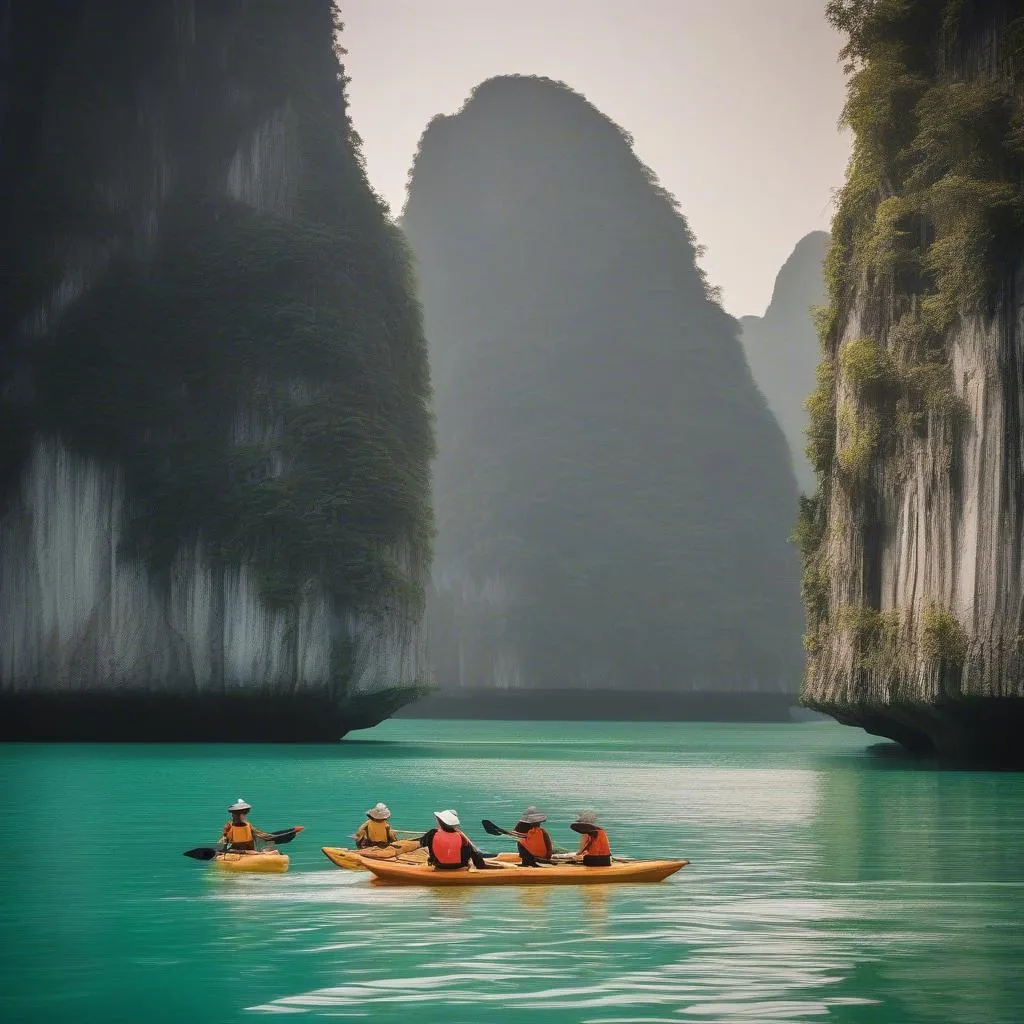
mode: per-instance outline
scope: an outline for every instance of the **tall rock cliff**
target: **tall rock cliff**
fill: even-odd
[[[489,80],[477,88],[459,113],[430,123],[415,160],[403,223],[418,261],[435,390],[439,454],[434,485],[438,525],[435,589],[428,603],[435,671],[442,686],[578,687],[656,690],[755,688],[796,690],[801,667],[797,556],[785,544],[797,495],[783,435],[750,377],[734,321],[722,311],[696,263],[699,250],[674,201],[633,154],[629,137],[581,96],[551,80],[515,77]]]
[[[819,474],[820,491],[803,503],[800,523],[810,659],[803,695],[808,704],[921,751],[962,758],[1024,759],[1024,645],[1022,385],[1024,381],[1024,20],[1019,3],[918,0],[830,3],[832,22],[848,33],[849,94],[845,117],[855,134],[854,153],[833,226],[828,268],[831,303],[820,319],[824,353],[810,407],[809,455]]]
[[[347,110],[331,0],[224,2],[217,0],[15,0],[3,5],[4,82],[0,95],[0,192],[4,197],[0,289],[2,485],[0,540],[0,686],[5,734],[204,735],[328,739],[387,711],[426,677],[420,622],[432,527],[428,494],[432,445],[426,348],[403,241],[366,182]]]
[[[819,350],[811,308],[825,305],[827,301],[823,269],[829,238],[827,232],[811,232],[799,241],[777,276],[770,304],[763,316],[745,316],[740,319],[743,346],[754,377],[784,431],[792,456],[797,481],[802,493],[813,493],[816,485],[813,469],[805,454],[807,415],[804,404],[813,387]]]

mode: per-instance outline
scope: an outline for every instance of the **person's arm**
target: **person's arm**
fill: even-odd
[[[546,856],[549,860],[553,853],[553,844],[550,835],[546,830],[542,830],[545,846]]]
[[[483,869],[487,866],[483,854],[465,834],[460,832],[463,840],[463,852],[468,848],[470,860],[477,869]]]
[[[268,841],[273,842],[274,838],[273,835],[262,831],[250,822],[250,826],[252,830],[254,838],[258,838],[264,841]]]
[[[386,824],[386,839],[389,844],[394,844],[398,842],[398,839],[390,824]]]
[[[431,829],[418,838],[417,842],[419,847],[429,848],[434,835],[436,833],[436,829]]]
[[[369,845],[367,837],[367,823],[363,822],[358,828],[354,836],[357,848],[361,848],[365,846]]]
[[[230,827],[230,822],[223,827],[222,832],[218,845],[222,846],[227,847],[228,843],[228,835]]]

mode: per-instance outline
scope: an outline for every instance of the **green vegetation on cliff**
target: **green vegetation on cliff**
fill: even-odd
[[[0,167],[5,195],[14,197],[0,244],[5,266],[16,266],[3,291],[2,417],[18,431],[3,453],[3,480],[9,495],[34,437],[58,437],[71,450],[120,469],[128,496],[123,555],[143,559],[154,579],[164,579],[179,548],[198,540],[214,563],[251,566],[263,599],[275,608],[296,609],[313,588],[332,602],[332,688],[340,694],[347,684],[347,617],[367,609],[415,620],[421,610],[433,532],[428,473],[433,450],[426,348],[406,244],[367,183],[346,106],[337,9],[329,0],[247,4],[87,1],[59,5],[43,0],[12,8],[14,102],[3,127],[12,133]]]
[[[825,263],[830,302],[817,315],[822,351],[817,387],[809,400],[808,456],[816,468],[822,496],[813,507],[819,509],[838,487],[866,529],[872,528],[875,470],[886,460],[904,460],[918,440],[929,439],[948,455],[964,410],[954,390],[947,338],[962,316],[990,316],[1005,297],[1024,246],[1024,112],[1019,95],[1024,82],[1024,16],[1013,2],[971,4],[958,0],[833,0],[828,6],[829,21],[848,36],[842,55],[850,76],[844,120],[854,133],[854,150],[832,228],[832,245]],[[839,610],[831,610],[818,582],[829,573],[823,528],[803,547],[805,600],[811,647]],[[930,658],[935,644],[947,646],[954,631],[936,619],[913,630],[921,657]]]

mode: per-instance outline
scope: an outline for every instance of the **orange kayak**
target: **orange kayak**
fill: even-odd
[[[576,864],[554,864],[528,868],[511,863],[485,870],[478,870],[474,868],[439,870],[429,865],[409,864],[391,860],[365,859],[362,864],[375,875],[375,880],[385,884],[433,886],[562,885],[625,883],[650,883],[662,881],[687,865],[688,860],[657,860],[617,862],[607,867],[588,867]]]

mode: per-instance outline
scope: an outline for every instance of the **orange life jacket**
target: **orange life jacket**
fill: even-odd
[[[551,852],[547,835],[544,829],[538,826],[534,826],[527,831],[524,838],[520,841],[522,846],[531,854],[535,857],[546,858],[550,856]]]
[[[607,834],[603,829],[598,828],[595,833],[584,835],[579,852],[588,856],[611,856],[610,845]]]
[[[359,832],[363,834],[370,843],[375,845],[382,846],[387,845],[395,838],[388,823],[371,819],[367,819],[360,828]]]
[[[464,842],[466,839],[460,831],[447,831],[438,827],[431,841],[431,850],[437,862],[444,865],[457,865],[461,863],[462,858],[461,854]]]
[[[239,825],[232,822],[227,825],[226,839],[232,845],[254,844],[254,835],[252,827],[247,821]]]

